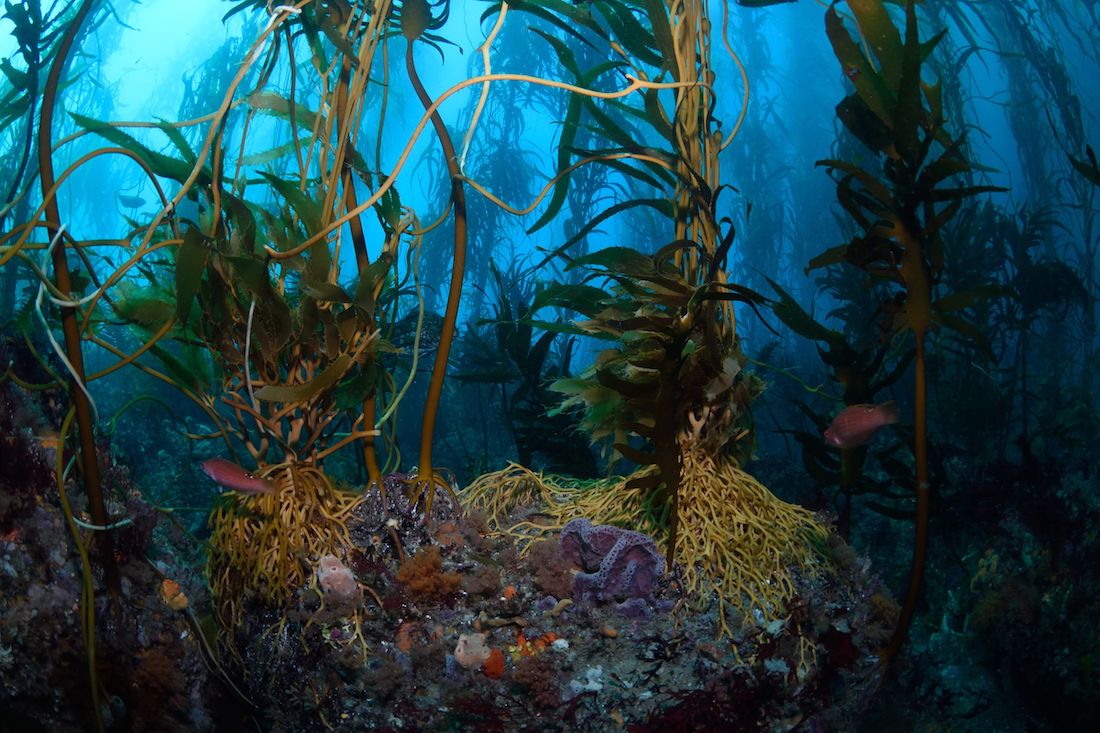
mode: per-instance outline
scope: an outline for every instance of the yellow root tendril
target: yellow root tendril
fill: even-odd
[[[685,589],[698,607],[705,606],[713,592],[719,604],[719,632],[726,637],[734,636],[729,625],[731,606],[750,619],[755,613],[764,624],[781,616],[795,590],[790,567],[812,570],[828,530],[805,508],[782,501],[729,458],[713,456],[690,445],[682,449],[682,474],[678,506],[680,529],[675,555]],[[512,537],[524,552],[532,540],[559,530],[570,519],[584,516],[597,523],[617,525],[653,534],[662,550],[667,548],[667,532],[654,524],[645,510],[645,490],[627,487],[630,479],[655,470],[649,467],[632,476],[581,483],[535,472],[513,463],[500,471],[481,476],[460,494],[464,506],[485,510],[491,531]],[[536,514],[516,520],[515,512],[524,507],[536,507]]]
[[[247,600],[258,600],[276,607],[286,604],[298,588],[308,585],[313,573],[313,563],[325,553],[343,557],[351,542],[346,520],[364,498],[362,494],[340,492],[322,471],[309,464],[283,463],[265,468],[258,473],[276,486],[275,493],[250,496],[234,495],[212,513],[208,573],[217,609],[224,628],[231,630],[240,625]]]

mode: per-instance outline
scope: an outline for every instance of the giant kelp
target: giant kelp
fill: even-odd
[[[795,591],[785,563],[810,566],[824,531],[806,510],[781,502],[739,467],[737,452],[744,456],[751,425],[749,405],[755,393],[753,378],[745,372],[735,329],[733,303],[760,304],[761,297],[726,278],[726,263],[735,235],[731,222],[721,215],[718,153],[734,139],[719,132],[713,113],[707,12],[700,3],[667,9],[655,3],[616,3],[601,8],[564,10],[569,35],[585,43],[607,43],[620,57],[582,70],[567,43],[539,31],[567,71],[586,84],[615,68],[629,69],[631,79],[672,80],[673,103],[663,101],[660,88],[645,89],[639,104],[624,98],[605,109],[575,94],[558,154],[559,171],[549,203],[533,228],[542,227],[566,200],[565,190],[574,169],[590,164],[608,165],[640,190],[655,190],[658,195],[615,202],[557,248],[579,281],[553,284],[535,297],[531,317],[550,306],[569,309],[586,317],[574,325],[539,320],[544,328],[593,336],[613,342],[582,375],[557,381],[553,387],[584,412],[582,427],[597,441],[609,441],[615,454],[642,466],[623,480],[572,489],[513,467],[479,478],[463,495],[467,502],[487,506],[499,528],[525,538],[579,515],[645,529],[659,536],[668,559],[681,565],[688,588],[704,600],[717,588],[723,631],[728,634],[727,604],[775,617]],[[651,256],[625,244],[578,256],[568,251],[581,235],[612,217],[643,206],[657,213],[673,239]],[[548,502],[556,521],[541,529],[525,523],[508,528],[507,511],[536,497]],[[590,112],[599,149],[574,151],[571,133],[582,106]],[[547,17],[547,4],[529,3],[517,7]],[[510,488],[500,495],[498,482]]]
[[[729,274],[738,258],[759,265],[779,298],[769,303],[785,326],[815,342],[848,403],[868,401],[915,369],[915,478],[898,443],[874,455],[892,481],[864,472],[864,452],[833,457],[809,431],[799,433],[811,473],[846,494],[875,493],[871,507],[893,517],[909,513],[908,488],[916,492],[917,561],[903,622],[887,655],[894,655],[913,612],[929,509],[925,350],[934,325],[955,334],[927,359],[961,353],[987,371],[990,348],[1019,355],[1011,375],[981,375],[1001,389],[997,403],[1022,411],[1024,453],[1031,451],[1035,379],[1058,385],[1029,347],[1055,315],[1083,313],[1091,335],[1094,238],[1077,254],[1081,272],[1050,253],[1057,215],[1025,208],[1018,215],[966,206],[984,190],[964,139],[950,137],[946,120],[965,121],[961,90],[924,82],[921,66],[943,49],[918,34],[916,3],[847,2],[858,32],[853,38],[836,4],[826,12],[827,35],[855,91],[836,110],[847,134],[873,152],[870,163],[836,152],[826,162],[854,237],[811,262],[835,301],[836,329],[798,304],[779,249],[737,247],[732,203],[717,161],[742,126],[720,127],[710,49],[712,21],[703,4],[630,1],[570,4],[548,0],[495,5],[486,12],[485,72],[431,98],[419,79],[414,49],[427,46],[447,55],[448,3],[309,2],[281,7],[245,0],[226,15],[258,18],[255,43],[238,54],[244,61],[193,120],[121,125],[74,113],[75,139],[108,141],[54,181],[51,111],[64,89],[59,61],[46,84],[39,146],[43,205],[31,216],[26,192],[33,161],[20,159],[3,215],[30,222],[4,234],[2,302],[16,302],[15,284],[25,278],[55,301],[23,299],[19,323],[31,348],[42,348],[31,317],[64,326],[76,416],[86,485],[95,496],[94,426],[83,384],[131,367],[180,390],[205,417],[191,436],[209,450],[229,452],[276,484],[275,497],[224,496],[214,513],[209,570],[224,624],[231,628],[258,605],[280,615],[297,591],[312,583],[315,558],[349,551],[348,519],[399,462],[394,425],[428,341],[438,342],[420,421],[419,463],[409,493],[425,515],[451,483],[432,455],[451,343],[456,338],[467,256],[476,287],[497,286],[486,333],[459,346],[467,381],[498,381],[522,458],[550,431],[563,454],[572,444],[563,437],[573,414],[618,458],[635,465],[625,477],[567,485],[518,467],[481,477],[461,498],[492,509],[495,527],[526,540],[580,514],[653,532],[699,599],[717,590],[725,632],[730,605],[778,617],[795,592],[789,565],[814,566],[824,529],[808,511],[780,501],[745,471],[756,427],[750,407],[763,385],[747,368],[734,312],[769,304]],[[526,212],[541,208],[529,228],[555,237],[554,252],[530,274],[542,279],[552,259],[564,264],[559,282],[515,295],[490,260],[504,233],[502,198],[525,197],[530,179],[517,150],[521,118],[498,113],[533,99],[562,125],[551,159],[556,173]],[[58,194],[75,169],[108,156],[133,166],[157,189],[157,213],[130,206],[127,236],[110,242],[83,241],[59,220]],[[391,96],[414,94],[424,110],[412,138],[432,126],[442,163],[429,171],[438,219],[424,226],[395,188],[411,148],[384,156],[381,131]],[[1057,59],[1039,43],[1024,45],[1041,87],[1055,95],[1062,164],[1076,176],[1064,182],[1089,233],[1096,160],[1081,138],[1079,111]],[[62,27],[77,39],[89,26],[62,15],[21,15],[11,6],[27,71],[3,67],[8,80],[33,82],[59,54]],[[593,367],[570,376],[568,356],[548,367],[554,332],[604,339]],[[502,28],[546,46],[537,67],[488,67]],[[438,340],[424,301],[421,244],[432,236],[451,240],[433,251],[431,286],[450,276]],[[327,471],[352,450],[365,468],[368,496],[340,490]],[[36,95],[6,95],[4,122],[27,121],[17,138],[31,141]],[[463,132],[444,126],[438,108],[464,88],[474,89]],[[548,503],[550,522],[507,526],[507,510],[534,499]],[[93,499],[91,525],[104,547],[94,558],[110,571],[112,522]],[[923,18],[950,18],[957,28],[975,25],[972,9],[926,2]],[[92,374],[80,374],[81,339],[115,360]],[[798,205],[771,205],[751,226],[771,231]],[[566,397],[565,407],[547,419],[548,377]],[[657,238],[629,238],[620,222],[632,217]],[[1040,181],[1051,157],[1035,149],[1028,174]],[[606,227],[620,240],[591,252],[587,241]],[[1026,35],[1012,9],[998,4],[1014,37]],[[769,185],[764,167],[745,177],[750,190]],[[392,45],[403,45],[404,69],[384,62]],[[391,359],[399,336],[412,346],[411,359]],[[876,342],[852,334],[873,317]],[[35,254],[44,252],[53,260],[55,285]],[[780,116],[748,118],[758,132]],[[974,39],[952,62],[980,53]],[[516,154],[491,158],[493,140]],[[779,0],[742,1],[744,7],[783,5]],[[352,249],[354,269],[341,265],[344,248]],[[30,384],[9,366],[3,378]],[[820,428],[825,416],[805,405]]]
[[[131,365],[175,387],[201,410],[213,429],[195,439],[218,440],[233,454],[241,449],[276,488],[270,497],[229,496],[213,514],[209,576],[226,626],[234,627],[253,601],[278,608],[310,575],[309,557],[346,551],[348,539],[341,520],[361,498],[340,493],[321,470],[322,461],[340,449],[359,442],[376,485],[380,468],[373,444],[377,424],[391,415],[404,390],[391,390],[382,419],[376,416],[382,394],[379,355],[386,350],[383,302],[391,301],[402,244],[413,266],[423,230],[398,197],[393,184],[409,150],[387,175],[361,151],[356,138],[364,123],[376,54],[397,34],[405,38],[406,79],[425,109],[419,129],[431,123],[444,152],[455,224],[449,295],[424,409],[414,497],[425,496],[424,513],[430,513],[434,492],[449,487],[431,463],[432,438],[461,292],[466,246],[465,185],[451,138],[416,72],[413,49],[419,41],[438,46],[449,6],[412,0],[395,7],[313,3],[274,9],[212,114],[180,123],[157,123],[162,145],[145,142],[134,127],[72,114],[77,125],[111,143],[88,157],[118,155],[140,168],[157,190],[161,209],[117,244],[132,250],[78,307],[64,304],[82,438],[89,448],[92,430],[79,364],[81,336],[118,357],[92,379]],[[684,373],[668,369],[653,428],[634,428],[654,445],[657,474],[633,479],[649,496],[643,504],[669,526],[668,553],[675,554],[682,432],[699,438],[705,422],[715,447],[731,423],[725,404],[739,368],[731,299],[752,300],[752,295],[727,282],[721,265],[733,235],[720,233],[716,155],[719,142],[707,117],[711,102],[705,11],[692,6],[673,24],[664,6],[652,3],[642,8],[619,3],[601,10],[601,23],[578,11],[556,7],[546,20],[563,32],[574,19],[614,49],[620,58],[588,72],[572,66],[572,54],[555,36],[542,33],[565,67],[575,69],[575,85],[514,74],[488,75],[466,82],[511,80],[570,90],[566,129],[576,133],[583,105],[603,145],[574,163],[573,134],[563,140],[553,195],[534,228],[542,227],[560,212],[572,169],[598,160],[640,182],[673,192],[667,200],[627,199],[607,208],[574,233],[566,246],[620,211],[641,205],[655,207],[670,220],[677,245],[667,251],[681,284],[662,308],[681,311],[687,328],[667,344],[672,365],[694,337]],[[57,214],[56,188],[43,170],[43,208],[50,230],[61,298],[74,289],[64,276],[66,261]],[[107,320],[129,323],[141,344],[129,352],[97,332]],[[381,253],[371,261],[359,216],[373,207],[383,230]],[[260,124],[273,123],[289,141],[258,152],[243,144]],[[339,229],[347,224],[357,269],[353,279],[341,275]],[[631,70],[639,75],[612,93],[588,89],[607,73]],[[294,56],[299,47],[307,52],[320,93],[310,98]],[[336,435],[337,419],[347,404],[363,405],[346,434]],[[664,140],[671,154],[639,145],[640,125]],[[51,156],[49,117],[44,116],[42,156]],[[5,255],[9,259],[28,245],[29,227]],[[234,5],[228,17],[260,7],[256,2]],[[651,31],[638,23],[634,11],[645,11]],[[651,81],[643,66],[666,67]],[[657,293],[633,292],[642,306]],[[672,104],[661,102],[660,91],[674,92]],[[85,469],[89,490],[94,490],[94,470]],[[637,94],[640,106],[616,101]],[[687,382],[690,396],[679,393],[678,381]],[[705,475],[689,465],[688,477]]]
[[[811,268],[844,261],[861,269],[874,279],[901,286],[880,309],[886,332],[912,331],[915,343],[915,408],[916,532],[913,568],[899,627],[885,653],[887,660],[896,654],[905,638],[921,584],[927,543],[929,500],[925,337],[934,324],[965,331],[970,326],[953,314],[975,299],[993,294],[981,289],[935,297],[944,262],[941,230],[959,211],[966,198],[998,188],[957,182],[953,180],[973,168],[962,152],[960,139],[952,138],[946,129],[939,83],[924,83],[920,68],[943,34],[921,42],[914,0],[905,3],[905,34],[900,33],[881,0],[848,3],[880,65],[873,66],[844,27],[834,7],[826,13],[826,29],[837,57],[856,90],[837,106],[837,116],[864,145],[882,156],[880,174],[839,159],[820,161],[836,176],[838,201],[863,232],[811,261]]]

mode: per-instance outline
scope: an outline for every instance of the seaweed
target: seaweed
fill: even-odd
[[[846,262],[874,280],[898,288],[879,305],[884,331],[891,335],[909,331],[914,335],[915,398],[914,455],[916,474],[916,526],[911,577],[898,628],[882,656],[888,661],[897,654],[907,635],[922,581],[928,538],[929,496],[927,406],[925,337],[934,324],[966,333],[975,329],[954,314],[977,299],[997,294],[981,288],[934,297],[944,260],[941,230],[960,211],[964,199],[1003,188],[953,182],[973,168],[963,153],[961,138],[952,138],[946,129],[939,83],[924,83],[920,69],[945,32],[921,42],[914,0],[906,0],[904,35],[894,24],[882,0],[849,4],[862,34],[870,38],[878,66],[857,46],[833,6],[826,13],[825,26],[836,56],[856,90],[837,106],[837,115],[849,132],[880,157],[880,171],[872,171],[836,158],[819,161],[836,179],[838,201],[862,231],[849,241],[811,259],[810,269]]]
[[[530,309],[542,288],[537,284],[528,290],[522,283],[531,273],[530,269],[520,270],[516,265],[505,274],[494,264],[490,264],[493,281],[494,310],[491,318],[478,320],[477,326],[491,326],[492,340],[471,328],[466,334],[460,371],[453,375],[459,382],[498,385],[501,409],[521,465],[534,466],[536,456],[550,470],[589,479],[598,473],[595,460],[577,429],[575,416],[566,411],[554,411],[559,398],[548,386],[552,380],[569,376],[575,338],[570,337],[558,350],[556,364],[548,363],[553,357],[557,332],[546,330],[536,338]]]

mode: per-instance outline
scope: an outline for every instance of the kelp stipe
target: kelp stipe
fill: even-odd
[[[80,449],[81,473],[89,505],[89,511],[96,530],[96,541],[108,591],[114,604],[120,591],[120,582],[108,516],[103,496],[95,439],[92,406],[87,389],[77,304],[69,303],[60,307],[65,344],[64,358],[71,373],[69,392],[72,408],[61,430],[63,437],[75,415]],[[65,249],[64,230],[60,225],[60,208],[56,200],[57,186],[53,168],[53,116],[58,100],[58,92],[74,41],[96,5],[93,0],[84,0],[65,29],[53,58],[43,92],[38,131],[38,164],[46,228],[52,244],[52,260],[58,289],[65,298],[72,298],[74,289]],[[95,605],[91,567],[87,551],[80,539],[64,489],[65,476],[61,450],[58,450],[58,464],[55,469],[61,501],[82,561],[83,578],[81,604],[93,717],[98,731],[105,730],[101,708],[95,636]]]
[[[442,326],[423,412],[417,472],[413,500],[414,505],[423,497],[425,516],[429,515],[436,490],[442,488],[455,499],[452,485],[433,467],[432,452],[435,427],[451,346],[455,334],[466,264],[467,230],[465,189],[461,180],[457,154],[449,133],[417,73],[414,60],[414,42],[422,39],[439,49],[436,42],[443,39],[425,32],[429,29],[438,29],[445,23],[449,12],[449,0],[441,0],[442,10],[438,16],[432,16],[429,0],[405,0],[400,11],[401,30],[407,42],[405,60],[409,80],[418,98],[431,118],[433,129],[442,147],[447,173],[451,181],[450,202],[454,212],[454,233],[450,283]]]
[[[727,279],[726,261],[734,240],[733,226],[720,213],[718,155],[733,139],[717,130],[709,52],[710,20],[703,4],[616,3],[600,9],[600,22],[585,8],[533,3],[515,8],[537,13],[582,43],[608,44],[614,59],[582,69],[567,42],[538,31],[579,86],[590,85],[602,74],[621,68],[633,78],[673,81],[643,89],[640,96],[606,105],[573,89],[548,205],[531,230],[544,226],[563,205],[575,169],[600,164],[624,175],[635,190],[658,189],[665,197],[629,196],[602,210],[558,247],[572,282],[554,283],[536,295],[528,320],[550,330],[590,335],[613,342],[582,375],[559,380],[554,388],[584,412],[582,426],[595,442],[608,441],[615,453],[642,465],[627,477],[571,486],[562,478],[536,475],[516,465],[481,477],[461,494],[466,503],[489,508],[494,527],[526,541],[540,530],[523,524],[505,527],[508,508],[536,498],[546,502],[554,522],[540,529],[548,532],[576,515],[655,533],[667,558],[683,568],[686,587],[700,599],[715,591],[719,601],[719,633],[732,638],[730,608],[772,619],[794,593],[785,563],[811,568],[825,531],[806,510],[780,501],[740,468],[738,457],[747,454],[752,425],[748,407],[758,388],[755,379],[745,371],[735,328],[733,302],[761,305],[761,296]],[[590,254],[572,255],[570,248],[611,217],[646,208],[673,236],[654,256],[630,246],[612,246]],[[584,110],[601,148],[574,152],[571,140]],[[551,307],[578,312],[586,318],[573,326],[552,322],[539,312]],[[660,140],[660,147],[644,147],[638,140]],[[674,93],[673,105],[662,94],[665,87]],[[631,15],[643,13],[649,28]]]
[[[103,289],[113,287],[134,267],[148,278],[148,287],[118,284],[120,295],[102,301],[142,336],[144,344],[130,355],[95,335],[92,339],[120,357],[105,373],[129,363],[176,387],[202,410],[215,429],[195,439],[220,440],[231,454],[242,449],[277,488],[276,496],[229,496],[213,511],[209,577],[230,650],[245,608],[256,602],[281,612],[291,590],[312,578],[311,558],[345,552],[350,544],[344,520],[364,496],[338,490],[320,468],[327,456],[361,442],[371,478],[380,473],[367,441],[376,435],[372,401],[381,383],[378,356],[390,349],[381,335],[392,264],[405,237],[416,250],[415,217],[404,212],[391,182],[366,205],[357,203],[354,186],[375,179],[348,137],[364,110],[363,93],[370,69],[370,56],[389,30],[384,16],[334,16],[314,4],[301,8],[281,7],[269,20],[215,112],[201,148],[196,152],[182,130],[189,124],[159,126],[171,144],[171,154],[157,152],[114,125],[72,115],[80,125],[108,139],[141,166],[160,191],[157,175],[175,181],[181,188],[146,227],[136,230],[142,240],[134,255],[110,275]],[[292,28],[312,39],[360,32],[360,55],[340,58],[329,68],[325,44],[310,45],[318,69],[334,68],[322,112],[312,112],[293,98],[299,66],[288,64],[290,99],[271,81],[285,47],[279,40]],[[244,133],[259,114],[288,122],[291,145],[232,160],[225,152],[234,148],[227,119],[234,111],[233,98],[255,64],[261,70],[243,111]],[[328,238],[344,222],[350,222],[357,274],[351,285],[341,282],[337,247]],[[367,205],[374,207],[384,231],[381,252],[371,263],[357,217]],[[251,195],[246,199],[244,169],[288,155],[302,165],[287,176],[262,168],[248,181]],[[165,277],[152,277],[144,260],[163,248],[174,253]],[[362,408],[346,432],[336,433],[347,404]],[[186,218],[179,214],[186,199],[197,212]],[[144,363],[150,356],[160,363],[163,373]],[[336,42],[337,56],[352,49]]]
[[[877,281],[900,286],[898,297],[885,301],[880,312],[887,335],[911,330],[915,340],[914,371],[914,456],[916,475],[916,525],[911,576],[898,627],[881,656],[887,663],[897,654],[906,639],[922,583],[928,538],[929,500],[925,337],[934,324],[966,331],[967,325],[952,314],[977,298],[992,295],[984,289],[934,298],[943,263],[941,229],[960,209],[964,199],[985,192],[1004,190],[993,186],[950,185],[951,179],[973,169],[962,152],[963,139],[952,139],[945,127],[940,86],[923,82],[920,69],[945,32],[921,42],[914,0],[906,0],[904,37],[895,26],[883,0],[867,0],[849,5],[861,32],[875,51],[878,67],[849,34],[833,4],[826,13],[825,26],[834,51],[855,91],[837,106],[837,115],[847,129],[881,158],[881,173],[874,173],[852,163],[834,159],[819,161],[836,178],[838,201],[864,232],[846,244],[831,249],[811,262],[810,269],[845,262],[855,266]]]

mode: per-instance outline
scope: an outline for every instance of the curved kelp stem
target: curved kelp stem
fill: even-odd
[[[438,112],[432,112],[431,121],[442,146],[447,167],[452,182],[451,201],[455,214],[454,245],[452,272],[438,349],[436,353],[422,420],[417,488],[414,495],[414,503],[423,494],[425,498],[424,515],[429,515],[436,487],[441,486],[453,495],[450,485],[437,475],[432,464],[432,446],[435,422],[437,416],[451,343],[455,332],[465,266],[467,228],[465,195],[455,149],[448,132]],[[406,51],[406,66],[409,77],[419,99],[426,109],[432,108],[433,102],[418,77],[414,64],[413,39],[409,39]]]
[[[89,554],[81,536],[80,528],[74,516],[65,487],[65,469],[64,451],[57,450],[55,471],[59,501],[74,542],[80,562],[82,571],[80,620],[83,640],[85,644],[91,707],[97,730],[101,733],[105,730],[100,703],[100,693],[98,680],[95,638],[95,614],[93,576]],[[63,444],[71,426],[76,411],[74,406],[70,406],[69,411],[62,424],[59,435]]]
[[[39,128],[38,153],[41,186],[45,200],[45,217],[49,240],[58,240],[51,254],[58,289],[65,294],[72,292],[72,280],[65,253],[64,240],[56,223],[61,220],[56,197],[49,194],[55,183],[52,159],[52,124],[58,89],[69,51],[78,32],[94,5],[94,0],[84,0],[63,37],[48,76],[43,95]],[[92,523],[101,527],[109,525],[101,488],[101,482],[94,437],[91,405],[84,386],[84,367],[76,307],[65,305],[60,308],[67,360],[72,368],[70,395],[76,412],[82,472]],[[112,537],[108,532],[102,531],[96,536],[108,589],[116,596],[119,589],[119,579],[114,557]]]

